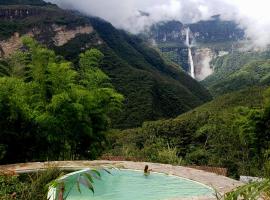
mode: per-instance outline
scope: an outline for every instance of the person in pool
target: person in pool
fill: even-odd
[[[146,176],[150,175],[150,171],[152,171],[152,169],[149,169],[149,166],[147,164],[144,169],[144,175]]]

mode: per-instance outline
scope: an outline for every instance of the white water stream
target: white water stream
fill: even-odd
[[[188,48],[188,61],[190,65],[190,73],[191,77],[195,79],[195,70],[192,54],[190,40],[190,35],[189,37],[190,31],[190,30],[188,27],[186,30],[186,44]]]

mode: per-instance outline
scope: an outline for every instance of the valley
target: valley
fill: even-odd
[[[220,199],[235,200],[253,190],[247,185],[241,190],[240,177],[264,177],[265,182],[254,182],[267,189],[258,193],[259,196],[269,196],[270,156],[270,53],[269,46],[261,47],[253,46],[253,38],[248,36],[247,27],[241,26],[239,20],[232,20],[221,15],[189,21],[167,18],[155,21],[149,12],[137,11],[136,19],[142,24],[146,23],[145,27],[134,33],[127,28],[115,25],[115,23],[75,8],[70,9],[59,1],[25,0],[0,0],[0,165],[9,164],[52,161],[61,161],[82,163],[86,160],[97,160],[105,158],[120,158],[126,161],[140,161],[138,166],[143,166],[145,162],[154,166],[161,165],[170,168],[177,166],[188,171],[189,167],[208,169],[223,169],[226,173],[228,182],[237,184],[225,186],[232,190],[220,195]],[[41,199],[45,199],[48,192],[48,183],[58,178],[60,174],[59,168],[45,171],[43,177],[32,175],[27,178],[22,175],[14,176],[2,169],[8,169],[0,166],[0,183],[5,190],[0,189],[0,200],[19,199],[35,200],[35,193],[39,194]],[[99,177],[99,172],[79,175],[78,182],[94,193],[92,177]],[[237,194],[237,185],[244,194],[230,196]],[[42,181],[35,191],[36,181]],[[144,175],[150,175],[151,167],[150,172],[144,170]],[[207,178],[196,177],[207,182]],[[216,190],[207,184],[208,189]],[[40,188],[46,184],[46,190]]]

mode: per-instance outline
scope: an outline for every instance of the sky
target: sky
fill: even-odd
[[[185,23],[189,23],[210,19],[212,15],[220,14],[222,19],[232,20],[236,21],[240,27],[244,29],[247,37],[251,38],[254,45],[262,47],[270,44],[270,0],[46,0],[57,4],[63,8],[74,9],[88,15],[100,17],[112,23],[115,27],[127,30],[133,33],[138,33],[153,24],[161,21],[174,20],[178,20]],[[141,11],[151,14],[148,16],[142,16],[139,11]]]

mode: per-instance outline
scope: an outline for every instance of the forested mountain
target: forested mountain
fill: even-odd
[[[201,106],[176,118],[167,120],[162,120],[144,123],[141,128],[126,130],[119,132],[112,132],[110,137],[111,145],[107,153],[109,155],[120,155],[128,159],[141,159],[156,162],[171,163],[185,165],[213,166],[218,167],[222,166],[228,169],[229,176],[237,178],[240,174],[260,176],[264,174],[264,163],[267,159],[264,154],[267,150],[270,139],[266,127],[269,122],[269,104],[264,104],[269,101],[269,91],[265,93],[265,88],[254,87],[218,97],[212,101]],[[134,141],[130,144],[128,141]]]
[[[5,1],[1,1],[0,12],[0,55],[4,58],[8,57],[12,52],[21,47],[19,36],[25,34],[35,38],[40,42],[55,50],[57,54],[59,54],[76,64],[79,59],[78,55],[88,49],[92,48],[96,48],[102,51],[105,56],[101,68],[111,79],[113,84],[118,92],[122,93],[125,97],[124,107],[121,115],[114,116],[112,122],[112,127],[126,128],[141,125],[144,121],[172,117],[174,117],[204,103],[211,99],[209,92],[202,86],[179,68],[179,66],[166,63],[156,50],[149,47],[138,37],[116,29],[109,23],[97,18],[83,16],[75,12],[61,10],[57,7],[49,4],[40,7],[39,1],[30,2],[33,6],[18,5],[17,3],[28,4],[28,1],[14,1],[15,6],[7,6]]]
[[[256,52],[248,51],[236,51],[226,55],[216,58],[211,62],[214,67],[214,73],[202,82],[206,87],[208,87],[212,94],[216,96],[230,92],[257,85],[258,86],[269,86],[270,84],[269,80],[270,72],[270,62],[269,64],[270,55],[269,51],[260,51]]]
[[[159,48],[163,55],[173,62],[180,64],[185,71],[190,72],[191,68],[188,54],[187,35],[187,30],[189,33],[188,38],[191,44],[192,57],[195,69],[195,75],[196,79],[201,80],[203,85],[207,87],[211,91],[212,95],[217,96],[234,91],[236,91],[253,86],[269,86],[269,61],[270,57],[269,50],[265,49],[252,49],[248,48],[251,41],[245,39],[245,33],[234,21],[224,21],[218,15],[212,17],[212,19],[189,24],[183,24],[178,21],[161,22],[152,26],[149,32],[145,36],[150,40],[154,40],[154,44]]]

